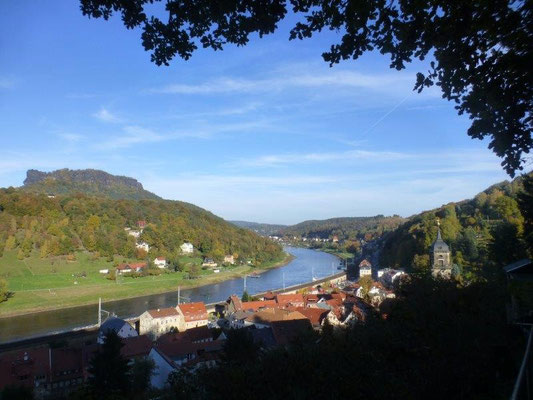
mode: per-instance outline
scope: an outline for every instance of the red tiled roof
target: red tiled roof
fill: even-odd
[[[263,297],[264,300],[275,300],[276,296],[277,295],[270,291],[266,293],[265,294]]]
[[[229,301],[232,302],[235,309],[235,311],[243,310],[242,309],[242,304],[241,300],[238,296],[234,294],[235,295],[231,295]]]
[[[281,306],[292,305],[294,306],[303,305],[304,301],[303,296],[302,294],[278,294],[276,297],[276,302]]]
[[[311,324],[314,326],[319,326],[330,311],[328,310],[317,308],[299,307],[295,307],[294,310],[300,313],[310,320]]]
[[[165,261],[165,257],[157,257],[156,259],[160,261]]]
[[[10,385],[14,385],[33,386],[35,376],[41,376],[50,377],[49,358],[49,351],[48,347],[41,347],[39,348],[19,350],[0,354],[0,388]]]
[[[277,307],[277,304],[275,300],[265,300],[261,301],[254,301],[242,302],[242,310],[247,311],[249,310],[256,311],[263,308],[268,308]]]
[[[60,348],[51,350],[51,355],[52,375],[51,380],[61,380],[83,377],[83,361],[81,348]]]
[[[123,357],[128,358],[132,358],[146,356],[148,355],[152,347],[152,341],[145,334],[140,336],[121,338],[124,345],[121,349],[121,353]]]
[[[195,354],[199,351],[217,351],[222,349],[222,343],[217,341],[194,343],[187,340],[178,340],[172,342],[166,341],[159,343],[156,348],[167,356],[172,359],[179,358],[183,357],[189,354]]]
[[[140,262],[138,263],[123,263],[118,265],[117,268],[117,269],[122,270],[130,268],[131,269],[135,269],[139,268],[141,269],[146,267],[148,263],[144,262]]]
[[[186,322],[196,321],[203,320],[207,319],[207,311],[204,302],[196,302],[194,303],[190,303],[180,304],[178,307],[183,314]]]
[[[213,339],[213,333],[207,326],[199,327],[188,329],[184,332],[167,333],[161,336],[157,341],[158,344],[165,342],[174,342],[184,340],[195,343],[205,340],[209,341]]]
[[[170,307],[168,308],[156,309],[152,310],[148,310],[148,312],[152,317],[153,318],[162,318],[174,316],[178,316],[180,315],[178,311],[174,308]]]
[[[316,303],[318,300],[318,296],[315,294],[309,294],[304,297],[306,303]]]
[[[304,315],[296,311],[292,311],[284,309],[276,308],[268,308],[261,310],[246,318],[247,321],[253,323],[265,324],[267,325],[274,321],[288,320],[299,319],[307,319]]]

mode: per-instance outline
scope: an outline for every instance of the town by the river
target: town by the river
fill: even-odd
[[[246,290],[250,295],[263,292],[301,284],[332,275],[338,272],[339,258],[327,253],[304,248],[285,247],[285,251],[294,256],[293,260],[286,265],[278,268],[265,271],[254,278],[238,278],[194,288],[181,290],[180,295],[182,302],[197,302],[212,303],[224,301],[233,294],[242,295],[246,283]],[[53,334],[95,325],[98,321],[98,305],[88,305],[21,315],[7,318],[0,318],[0,343],[8,342]],[[105,311],[123,318],[129,318],[138,316],[146,310],[175,306],[178,300],[178,292],[176,287],[176,291],[150,295],[103,303],[102,307]]]

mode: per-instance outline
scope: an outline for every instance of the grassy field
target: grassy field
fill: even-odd
[[[64,259],[40,259],[36,254],[24,260],[18,260],[15,251],[6,251],[0,259],[0,276],[8,280],[8,289],[15,293],[8,301],[0,304],[0,317],[49,309],[96,303],[99,297],[106,301],[177,290],[178,286],[186,287],[199,286],[241,276],[255,269],[245,265],[228,268],[220,268],[221,272],[216,274],[211,270],[201,270],[199,279],[185,279],[182,272],[170,272],[159,275],[134,278],[130,277],[121,277],[116,281],[106,279],[104,275],[98,272],[102,269],[113,269],[112,263],[102,259],[92,260],[89,253],[76,253],[76,261],[68,261]],[[289,256],[282,260],[260,266],[261,270],[282,265],[291,260]],[[180,261],[185,264],[201,262],[201,258],[185,257]]]

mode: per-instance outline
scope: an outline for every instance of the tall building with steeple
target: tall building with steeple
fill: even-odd
[[[444,242],[441,236],[440,225],[438,221],[438,232],[436,241],[432,244],[432,270],[437,271],[450,269],[452,268],[451,257],[451,252],[448,245]]]

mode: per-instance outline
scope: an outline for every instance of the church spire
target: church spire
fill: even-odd
[[[442,240],[440,228],[440,221],[438,217],[437,219],[438,232],[437,235],[437,240]]]

